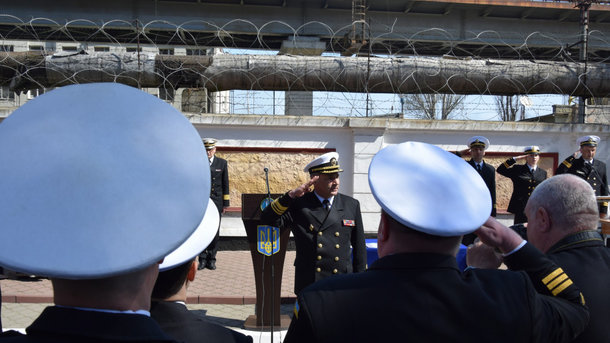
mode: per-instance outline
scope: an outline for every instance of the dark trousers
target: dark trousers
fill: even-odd
[[[216,256],[218,249],[217,242],[218,244],[219,236],[219,230],[217,230],[215,237],[205,250],[199,255],[199,258],[200,262],[203,261],[216,261]]]
[[[201,263],[205,263],[208,261],[216,261],[216,256],[218,249],[219,232],[220,226],[220,222],[222,217],[221,215],[215,237],[214,238],[211,242],[199,255],[199,262]]]
[[[514,214],[514,224],[518,224],[525,223],[528,221],[526,216],[523,211],[522,213],[518,213]]]

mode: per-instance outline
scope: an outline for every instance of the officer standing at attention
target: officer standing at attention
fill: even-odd
[[[480,136],[473,136],[468,141],[468,148],[462,151],[456,152],[456,155],[460,157],[466,154],[470,153],[471,159],[467,161],[479,174],[484,181],[489,191],[492,201],[492,206],[490,215],[494,217],[496,216],[496,175],[495,168],[491,165],[486,163],[483,159],[485,152],[489,147],[490,143],[486,137]],[[472,243],[476,237],[474,234],[468,234],[464,236],[462,243],[467,246]]]
[[[0,124],[0,158],[0,220],[3,226],[0,244],[0,264],[15,271],[49,277],[52,281],[54,306],[46,307],[42,313],[26,330],[27,336],[13,331],[0,335],[1,342],[173,342],[150,316],[151,295],[160,261],[190,236],[203,218],[209,199],[210,180],[208,163],[201,153],[203,145],[197,131],[181,113],[160,99],[135,88],[115,83],[92,83],[58,88],[25,103]]]
[[[598,159],[594,159],[599,141],[600,137],[593,135],[588,135],[577,138],[577,143],[581,147],[574,154],[568,157],[560,164],[556,170],[556,174],[560,174],[569,173],[580,177],[589,183],[594,190],[596,196],[608,196],[608,186],[606,172],[606,164]],[[601,202],[599,205],[599,212],[600,218],[607,218],[608,202]]]
[[[497,168],[497,172],[501,175],[510,178],[513,184],[513,190],[507,211],[514,214],[514,224],[524,223],[528,221],[524,211],[525,207],[529,198],[535,187],[547,178],[546,171],[538,167],[540,150],[538,146],[531,146],[524,149],[525,154],[509,158]],[[516,164],[518,160],[522,160],[526,160],[526,164]]]
[[[203,141],[210,164],[211,182],[211,188],[210,197],[217,207],[220,215],[224,214],[230,202],[229,179],[227,161],[221,158],[215,156],[217,139],[211,138],[204,138]],[[218,249],[220,222],[216,234],[213,240],[199,256],[199,260],[198,271],[205,268],[213,270],[216,270],[216,256]]]
[[[418,342],[492,342],[496,343],[533,342],[570,342],[586,327],[588,312],[579,289],[561,269],[510,229],[489,217],[491,201],[487,188],[477,173],[456,156],[433,145],[417,142],[407,142],[386,147],[376,154],[370,165],[368,175],[371,191],[382,210],[378,232],[378,259],[363,273],[336,276],[316,282],[300,292],[284,343],[305,342],[391,342],[399,340]],[[517,271],[474,269],[463,272],[458,268],[456,257],[462,235],[475,231],[482,241],[504,253],[506,266]],[[540,286],[539,291],[532,282]]]
[[[306,286],[331,275],[361,272],[366,269],[366,252],[364,232],[359,202],[351,197],[339,193],[339,172],[342,172],[338,162],[339,155],[335,152],[329,152],[311,161],[303,170],[311,175],[310,181],[288,192],[271,203],[262,213],[261,222],[267,224],[283,228],[291,228],[294,236],[296,247],[295,272],[295,295],[299,293]],[[313,184],[313,193],[309,190]]]

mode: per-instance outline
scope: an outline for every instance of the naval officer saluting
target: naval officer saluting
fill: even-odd
[[[538,167],[540,148],[537,146],[530,146],[524,149],[525,154],[509,158],[496,169],[498,173],[510,179],[513,184],[513,192],[508,207],[508,212],[514,213],[514,224],[524,223],[528,221],[524,211],[525,207],[530,196],[534,189],[543,181],[547,178],[547,174],[545,170]],[[526,164],[516,164],[518,160],[526,159]]]
[[[262,213],[261,222],[283,228],[291,228],[296,244],[295,275],[295,294],[308,285],[331,275],[365,271],[366,267],[366,252],[364,232],[359,202],[351,197],[339,193],[340,175],[341,170],[338,161],[339,155],[335,151],[321,155],[309,163],[304,170],[310,174],[311,179],[306,183],[288,192],[273,202]],[[313,193],[308,189],[313,185]],[[353,249],[353,258],[349,256]]]
[[[556,170],[556,174],[562,174],[567,173],[575,175],[583,179],[589,183],[594,190],[596,196],[608,196],[608,186],[606,172],[606,164],[598,159],[594,159],[596,152],[600,137],[593,135],[579,137],[577,141],[580,147],[574,154],[568,157],[560,164]],[[600,218],[607,218],[608,202],[603,202],[599,204],[599,212]]]

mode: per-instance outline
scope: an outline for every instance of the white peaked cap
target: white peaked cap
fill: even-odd
[[[483,147],[485,150],[490,147],[490,142],[486,137],[482,136],[472,136],[468,141],[468,146],[470,147],[478,145]]]
[[[489,191],[480,175],[464,160],[436,146],[419,142],[407,142],[389,146],[381,150],[373,157],[368,174],[370,187],[375,198],[386,213],[399,222],[412,229],[436,236],[457,236],[467,234],[476,230],[488,219],[492,204]]]
[[[42,276],[72,279],[91,279],[119,275],[145,268],[159,261],[185,241],[201,222],[209,200],[210,188],[209,162],[201,152],[203,145],[199,134],[186,118],[169,104],[136,88],[114,83],[93,83],[61,87],[27,102],[0,124],[0,211],[2,238],[0,242],[0,265],[18,271]]]
[[[220,220],[220,216],[216,205],[211,201],[209,200],[205,214],[203,219],[197,228],[185,242],[167,256],[159,267],[160,271],[168,270],[178,266],[190,260],[192,260],[204,250],[214,238],[216,234]]]

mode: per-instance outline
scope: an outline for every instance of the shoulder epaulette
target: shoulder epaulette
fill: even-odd
[[[562,163],[564,165],[568,168],[571,168],[573,160],[576,159],[572,156],[569,156],[569,157],[565,159]]]

